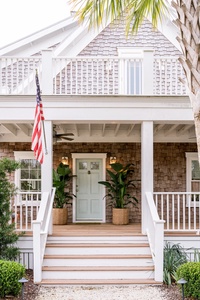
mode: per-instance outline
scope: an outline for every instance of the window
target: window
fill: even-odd
[[[188,199],[187,203],[189,204],[188,201],[191,201],[190,206],[193,206],[194,204],[193,202],[194,200],[199,201],[200,185],[200,168],[198,160],[198,154],[196,153],[190,152],[192,153],[186,153],[186,158],[187,162],[186,167],[186,184],[187,192],[193,192],[191,193],[197,192],[197,194],[193,194],[190,198],[189,196]]]
[[[29,152],[29,151],[25,152],[19,151],[21,152],[14,152],[15,157],[15,161],[16,160],[21,162],[21,167],[20,169],[16,171],[16,185],[19,189],[22,192],[26,192],[30,191],[39,192],[41,191],[41,166],[38,161],[34,158],[34,156],[33,152]]]
[[[118,53],[120,60],[119,66],[120,72],[120,93],[124,94],[133,95],[137,95],[142,94],[142,69],[143,51],[138,49],[128,48],[118,48]]]

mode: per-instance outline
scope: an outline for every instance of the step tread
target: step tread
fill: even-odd
[[[51,279],[44,279],[38,284],[43,285],[87,285],[124,285],[131,284],[129,285],[139,284],[143,284],[150,285],[154,284],[157,285],[161,285],[162,283],[163,282],[159,282],[152,279],[109,279],[103,280],[104,279],[90,280],[92,279],[84,280],[68,280],[62,279],[58,280],[54,279],[50,280]]]
[[[79,267],[73,266],[46,266],[41,268],[44,271],[153,271],[155,267],[151,266],[136,266],[138,267],[132,266],[83,266]]]
[[[93,248],[111,247],[119,247],[117,248],[123,247],[121,248],[127,247],[138,248],[149,247],[149,244],[147,243],[108,243],[97,243],[93,242],[95,243],[48,243],[47,242],[46,247],[51,248],[49,247],[56,248],[74,248],[72,247],[79,248],[84,248],[88,247]]]
[[[149,254],[141,254],[123,255],[119,254],[113,255],[106,255],[108,254],[102,255],[103,254],[99,255],[51,255],[45,254],[44,257],[44,259],[98,259],[96,258],[103,259],[138,259],[151,258],[153,257]]]

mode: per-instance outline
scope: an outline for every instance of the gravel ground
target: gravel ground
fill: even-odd
[[[124,286],[79,286],[57,287],[46,287],[33,284],[33,274],[32,270],[27,270],[26,275],[28,281],[24,286],[24,300],[57,300],[55,299],[64,300],[128,300],[182,300],[181,294],[177,286],[175,285],[168,287],[166,285],[152,286],[141,285],[135,286],[136,285]],[[6,299],[18,300],[23,298],[19,295],[18,297],[7,296]]]
[[[57,299],[70,300],[81,300],[85,299],[90,300],[151,300],[177,300],[181,299],[179,290],[177,294],[177,289],[173,291],[173,297],[171,297],[171,289],[167,289],[162,286],[147,286],[140,285],[136,286],[81,286],[59,287],[40,287],[39,294],[36,298],[36,300],[48,300],[52,299],[57,300]]]

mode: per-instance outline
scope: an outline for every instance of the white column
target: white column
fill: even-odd
[[[43,136],[46,140],[46,146],[47,154],[44,154],[44,161],[42,165],[42,192],[51,192],[52,186],[52,174],[53,164],[52,153],[53,141],[53,137],[52,122],[50,121],[44,121],[44,127],[45,135]],[[43,139],[43,149],[45,145],[45,142]],[[44,107],[44,111],[45,113],[45,109]],[[45,153],[45,148],[44,151]]]
[[[151,121],[146,121],[142,123],[141,128],[141,182],[142,192],[141,190],[142,196],[142,233],[145,234],[146,232],[146,222],[148,217],[147,210],[145,206],[146,201],[145,200],[145,192],[149,192],[153,193],[153,122]]]
[[[53,135],[52,122],[50,121],[44,121],[44,127],[45,133],[44,139],[43,137],[43,149],[45,145],[44,140],[45,137],[46,141],[46,147],[47,152],[48,153],[44,154],[44,161],[42,165],[41,172],[42,170],[42,184],[41,189],[42,193],[44,192],[48,192],[50,196],[51,195],[52,187],[52,179],[53,159]],[[53,233],[52,232],[52,220],[50,221],[49,234]],[[45,107],[44,109],[44,116],[45,114]],[[45,153],[45,148],[44,151]]]
[[[143,95],[153,95],[153,50],[151,49],[145,49],[144,51],[143,64],[142,77],[143,77],[142,81],[143,85],[142,89],[143,91]]]
[[[53,94],[53,70],[52,53],[52,49],[42,50],[42,84],[41,88],[43,96],[44,94],[49,95]]]

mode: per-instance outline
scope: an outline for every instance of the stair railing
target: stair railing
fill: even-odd
[[[147,226],[146,231],[151,251],[154,263],[155,276],[155,280],[161,282],[163,281],[163,260],[164,238],[164,225],[165,221],[159,218],[153,197],[152,193],[148,192],[146,192],[146,198],[147,220]]]
[[[52,234],[52,213],[53,203],[55,192],[55,188],[52,188],[52,191],[50,196],[48,192],[43,192],[40,207],[37,218],[33,223],[33,245],[34,267],[34,283],[38,283],[41,282],[42,278],[42,264],[45,250],[48,233]]]

